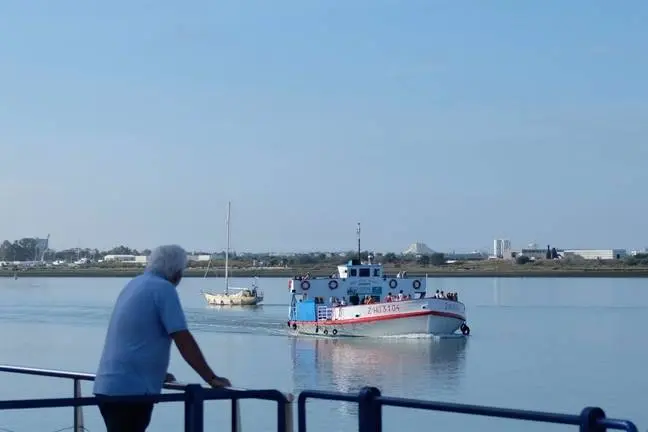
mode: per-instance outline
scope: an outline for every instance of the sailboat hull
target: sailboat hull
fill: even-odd
[[[203,292],[203,296],[209,305],[220,306],[255,306],[259,304],[263,301],[263,296],[257,295],[258,296],[247,295],[243,292],[215,294],[206,292]]]

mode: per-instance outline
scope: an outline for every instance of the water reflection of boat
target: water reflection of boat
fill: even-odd
[[[345,392],[354,392],[367,385],[376,386],[387,391],[390,396],[410,396],[415,393],[419,397],[437,398],[440,393],[455,393],[463,372],[467,339],[463,337],[440,339],[359,339],[305,338],[292,338],[291,343],[295,391],[311,388]]]

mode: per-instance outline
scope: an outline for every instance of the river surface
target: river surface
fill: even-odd
[[[229,377],[234,385],[249,388],[273,388],[296,393],[305,388],[355,392],[364,385],[378,386],[384,394],[435,400],[576,413],[586,406],[601,406],[609,416],[630,418],[642,429],[648,428],[648,412],[645,408],[645,392],[648,387],[648,374],[642,371],[648,358],[648,344],[642,332],[648,328],[648,292],[645,279],[554,279],[544,278],[494,279],[484,278],[430,279],[428,290],[457,291],[467,308],[471,337],[438,340],[417,338],[336,340],[289,336],[285,325],[288,309],[287,281],[283,279],[260,279],[267,304],[254,310],[216,309],[206,306],[199,292],[203,288],[221,289],[223,280],[188,278],[178,288],[190,325],[215,372]],[[128,279],[104,278],[27,278],[15,280],[0,278],[0,363],[95,373],[114,299]],[[452,430],[565,430],[565,427],[420,411],[386,408],[384,414],[385,431]],[[0,412],[0,431],[49,432],[73,426],[71,408]],[[40,397],[71,397],[72,383],[65,380],[0,374],[0,399]],[[308,404],[309,431],[357,431],[355,405],[314,400]],[[274,405],[265,402],[247,401],[241,403],[244,431],[274,431]],[[149,431],[182,431],[183,413],[181,404],[158,404]],[[209,402],[206,406],[205,430],[229,430],[229,414],[227,402]],[[197,376],[173,348],[171,370],[181,382],[200,382]],[[89,406],[85,410],[86,428],[92,432],[105,430],[97,409]],[[91,395],[91,382],[83,386],[85,395]],[[233,280],[238,286],[251,280]]]

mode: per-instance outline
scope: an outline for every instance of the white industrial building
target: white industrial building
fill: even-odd
[[[126,263],[130,263],[141,264],[145,265],[148,261],[148,257],[144,255],[114,255],[106,255],[103,260],[106,261],[117,261]],[[187,260],[190,261],[206,262],[210,260],[210,255],[193,255],[187,254]]]
[[[601,250],[591,249],[566,249],[562,252],[564,257],[575,256],[590,260],[616,260],[625,258],[627,255],[627,251],[624,249],[605,249]]]
[[[428,247],[425,243],[419,242],[415,242],[402,252],[403,255],[414,255],[418,256],[423,255],[431,255],[435,253],[435,251]]]
[[[493,256],[496,258],[507,258],[505,259],[511,258],[512,254],[511,248],[511,244],[510,240],[506,239],[495,239],[493,245]]]
[[[110,254],[112,255],[107,255],[102,259],[105,261],[117,261],[126,263],[145,264],[147,263],[147,256],[143,255],[139,256],[133,255],[116,255]]]
[[[188,261],[201,262],[206,262],[210,260],[211,259],[211,255],[204,254],[202,255],[188,255],[187,257]]]

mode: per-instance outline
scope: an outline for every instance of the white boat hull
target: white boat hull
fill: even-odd
[[[331,311],[330,317],[323,318],[322,309],[326,306],[320,306],[318,313],[320,319],[313,321],[288,321],[290,328],[297,333],[328,336],[353,336],[376,337],[412,335],[447,335],[455,333],[466,322],[465,306],[460,302],[441,299],[425,298],[421,299],[389,303],[326,308]]]
[[[263,296],[258,295],[256,296],[246,296],[241,293],[216,294],[205,292],[203,292],[203,295],[208,304],[214,306],[254,306],[260,304],[263,300]]]

